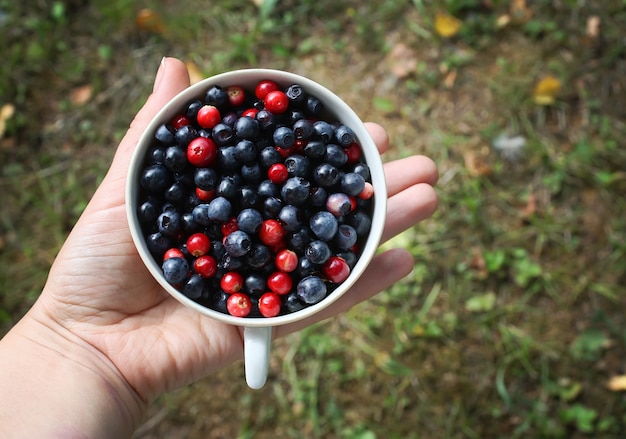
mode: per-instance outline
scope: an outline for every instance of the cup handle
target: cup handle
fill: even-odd
[[[253,389],[259,389],[263,387],[266,381],[268,373],[270,348],[272,333],[272,327],[245,327],[243,335],[244,341],[244,361],[246,381],[249,387]]]

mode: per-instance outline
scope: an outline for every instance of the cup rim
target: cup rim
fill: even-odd
[[[160,109],[148,124],[141,136],[132,155],[127,174],[126,189],[126,210],[128,223],[133,241],[142,261],[153,277],[169,294],[181,303],[211,318],[231,325],[245,327],[270,327],[288,324],[310,317],[331,305],[347,292],[361,276],[373,258],[380,243],[386,219],[387,203],[387,192],[382,161],[375,144],[364,124],[352,108],[333,92],[320,84],[306,77],[288,71],[258,68],[250,68],[230,71],[211,76],[192,85],[179,93]],[[272,79],[284,87],[296,83],[300,85],[309,93],[322,101],[326,112],[352,129],[361,148],[370,172],[374,189],[372,222],[368,237],[355,265],[347,279],[318,303],[308,306],[298,311],[274,317],[238,317],[222,313],[200,304],[189,298],[166,281],[159,266],[149,250],[141,229],[136,207],[139,194],[139,176],[148,150],[153,143],[154,132],[160,124],[170,120],[188,103],[203,96],[206,91],[213,85],[224,87],[232,85],[240,85],[246,88],[264,79]]]

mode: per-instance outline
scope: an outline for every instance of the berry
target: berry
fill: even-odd
[[[351,271],[349,266],[347,262],[339,256],[334,256],[329,258],[327,262],[323,264],[322,271],[323,273],[328,280],[334,283],[340,283],[347,279]]]
[[[355,139],[354,131],[348,127],[344,125],[340,125],[334,129],[334,137],[340,146],[346,147],[354,143]]]
[[[191,124],[190,120],[189,119],[186,115],[182,114],[175,116],[172,120],[172,126],[177,130],[183,127],[183,126],[187,126]]]
[[[287,273],[283,271],[276,271],[269,275],[266,282],[269,289],[273,292],[279,295],[285,295],[291,291],[293,285],[293,281],[291,276]]]
[[[197,137],[188,144],[187,151],[187,159],[193,166],[200,167],[209,167],[214,165],[217,155],[217,146],[213,140],[203,137]]]
[[[225,237],[224,242],[224,246],[226,250],[231,256],[236,257],[240,257],[246,255],[250,251],[252,244],[251,238],[247,233],[240,230],[236,230],[231,233]]]
[[[260,297],[266,290],[266,281],[265,277],[257,273],[253,273],[245,278],[244,283],[244,290],[248,295]]]
[[[238,317],[245,317],[250,314],[252,308],[252,304],[250,298],[246,294],[240,293],[236,293],[230,295],[227,300],[226,305],[229,314]]]
[[[226,91],[220,86],[214,85],[206,92],[205,97],[205,102],[209,105],[213,105],[219,107],[225,104],[228,100],[228,95]]]
[[[247,208],[249,209],[243,209],[238,215],[236,219],[238,229],[251,234],[257,233],[260,229],[263,222],[263,218],[261,214],[255,209]]]
[[[189,274],[189,266],[185,258],[173,257],[165,260],[162,265],[162,270],[165,278],[169,283],[174,285],[179,284],[185,281]]]
[[[174,210],[170,210],[160,214],[157,220],[157,223],[160,234],[161,233],[168,236],[174,236],[178,234],[181,230],[182,226],[182,219],[181,215],[178,211]]]
[[[273,139],[275,145],[283,149],[289,149],[294,145],[296,138],[293,130],[285,126],[281,126],[274,131],[272,139]]]
[[[196,257],[204,255],[208,253],[211,248],[211,243],[209,238],[206,234],[202,233],[196,233],[187,238],[186,245],[187,249],[190,254]]]
[[[217,266],[217,262],[214,257],[208,255],[204,255],[199,257],[194,261],[193,266],[194,271],[200,275],[204,278],[211,278],[216,275],[218,267]]]
[[[268,92],[264,99],[265,108],[269,111],[274,114],[280,114],[284,113],[287,109],[289,105],[289,100],[286,94],[279,90],[275,90]]]
[[[334,238],[334,242],[337,247],[342,250],[346,250],[352,248],[357,242],[358,237],[355,229],[351,226],[346,224],[338,225],[338,230]]]
[[[243,277],[238,272],[230,271],[223,275],[220,281],[220,286],[222,290],[229,294],[233,294],[239,292],[243,288],[244,284]]]
[[[304,278],[297,284],[296,293],[299,299],[303,302],[310,305],[320,302],[325,297],[328,289],[322,279],[316,276],[308,276]]]
[[[338,223],[333,214],[327,211],[319,211],[310,218],[309,226],[312,232],[320,239],[327,241],[333,238],[337,231],[338,227]]]
[[[253,140],[258,136],[260,129],[259,123],[256,119],[249,116],[241,116],[236,122],[234,126],[235,133],[238,138],[242,139]]]
[[[212,168],[197,168],[194,174],[194,184],[201,189],[206,191],[215,190],[217,186],[219,179],[219,174]]]
[[[184,295],[194,300],[199,299],[203,296],[205,288],[205,284],[204,279],[201,275],[197,274],[192,274],[182,287],[182,291]]]
[[[318,265],[326,262],[330,258],[332,254],[331,250],[329,246],[325,241],[320,240],[311,241],[306,247],[304,254],[306,258],[314,264]]]
[[[237,218],[233,217],[221,224],[220,229],[223,236],[225,237],[229,235],[233,232],[237,230],[239,230]]]
[[[374,189],[372,184],[368,182],[365,182],[363,190],[358,195],[359,198],[363,200],[369,200],[374,194]]]
[[[351,196],[358,196],[362,192],[365,187],[365,181],[363,177],[359,174],[353,172],[351,173],[346,173],[341,179],[341,187],[342,191]]]
[[[256,146],[252,141],[244,139],[238,142],[235,146],[235,156],[238,161],[244,163],[250,163],[256,160],[257,155]]]
[[[219,109],[212,105],[205,105],[199,109],[196,118],[199,126],[206,129],[212,129],[219,123],[221,119],[221,115]]]
[[[237,107],[243,104],[246,98],[246,94],[243,88],[239,86],[230,86],[226,88],[227,95],[230,105]]]
[[[282,304],[280,298],[274,293],[269,292],[262,295],[259,299],[259,303],[258,305],[260,313],[265,317],[275,317],[280,313]]]
[[[273,219],[268,219],[263,222],[260,230],[259,231],[259,239],[265,244],[269,246],[276,245],[282,240],[285,235],[285,231],[281,224],[277,221]]]
[[[291,103],[297,106],[301,106],[305,103],[307,98],[306,93],[302,87],[298,84],[292,84],[285,90],[285,94]]]
[[[291,204],[297,206],[303,205],[308,199],[310,191],[310,184],[308,180],[300,177],[292,177],[285,182],[281,190],[281,197],[287,204]]]
[[[272,91],[279,90],[279,86],[276,82],[269,80],[261,80],[255,88],[255,94],[258,99],[262,100],[266,97],[268,93]]]
[[[346,215],[352,211],[352,203],[349,196],[344,193],[333,193],[327,197],[326,203],[326,207],[328,211],[337,217],[342,217]]]
[[[178,248],[169,248],[163,255],[163,262],[167,259],[174,258],[174,257],[183,258],[185,257],[184,253]]]
[[[160,193],[168,187],[171,183],[171,174],[165,166],[160,164],[155,164],[147,167],[143,170],[140,182],[141,187],[150,192],[156,193]]]
[[[287,166],[283,163],[275,163],[270,166],[268,170],[267,175],[270,181],[277,184],[281,184],[285,182],[289,176]]]
[[[289,273],[293,271],[297,268],[298,264],[298,256],[294,251],[287,249],[279,251],[275,258],[275,262],[276,268],[283,272]]]
[[[217,197],[208,204],[208,210],[207,214],[209,220],[220,221],[224,222],[228,220],[231,216],[232,206],[230,202],[226,198],[222,197]]]

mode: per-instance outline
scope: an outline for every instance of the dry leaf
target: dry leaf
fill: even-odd
[[[527,6],[525,0],[512,0],[510,7],[510,13],[512,21],[519,23],[524,23],[528,21],[532,16],[532,12]]]
[[[444,78],[443,81],[444,86],[449,89],[453,87],[455,83],[457,76],[457,71],[458,70],[454,69],[450,71],[449,71]]]
[[[455,36],[460,30],[462,26],[462,21],[446,13],[442,12],[436,13],[434,27],[437,34],[445,38],[449,38]]]
[[[536,104],[541,105],[552,105],[555,101],[556,96],[560,90],[561,86],[561,81],[552,75],[548,75],[538,82],[535,87],[533,94],[533,98]]]
[[[93,87],[90,85],[83,85],[85,86],[75,87],[70,94],[70,100],[73,104],[77,106],[81,106],[87,103],[91,99],[93,91]]]
[[[607,384],[607,388],[613,392],[626,391],[626,375],[619,375],[611,378]]]
[[[12,104],[4,104],[0,109],[0,138],[2,138],[5,132],[6,128],[6,121],[10,119],[14,115],[15,111],[15,106]]]
[[[167,32],[167,28],[164,21],[160,15],[151,9],[146,8],[139,11],[136,17],[135,21],[138,28],[144,31],[150,32],[159,35],[165,35]]]
[[[600,31],[600,27],[601,21],[600,17],[596,16],[591,16],[587,19],[586,32],[586,36],[592,39],[597,39],[599,35]]]
[[[185,63],[189,74],[191,84],[195,84],[205,78],[199,67],[192,61],[188,61]]]
[[[511,18],[509,14],[503,14],[498,17],[496,21],[496,28],[501,29],[505,27],[511,22]]]
[[[415,52],[411,50],[408,46],[402,43],[397,43],[391,50],[387,57],[388,64],[393,75],[400,79],[407,77],[417,69],[417,58]]]
[[[478,177],[490,175],[493,171],[491,166],[481,157],[477,153],[473,151],[466,151],[464,154],[465,165],[469,173],[473,177]]]

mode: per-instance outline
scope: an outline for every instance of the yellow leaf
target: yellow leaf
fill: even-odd
[[[192,85],[198,82],[203,79],[204,79],[204,76],[199,67],[192,61],[188,61],[185,63],[189,74],[190,80],[190,82]]]
[[[160,35],[165,35],[167,32],[167,27],[164,21],[160,15],[156,12],[148,8],[140,10],[136,16],[136,20],[135,21],[138,28],[145,31]]]
[[[460,30],[462,26],[462,21],[446,13],[442,12],[437,12],[435,18],[435,31],[441,36],[445,38],[449,38],[455,36]]]
[[[4,104],[0,109],[0,138],[2,138],[6,129],[6,121],[10,119],[14,115],[15,111],[15,106],[12,104]]]
[[[619,375],[611,378],[607,384],[608,389],[614,392],[622,391],[626,391],[626,375]]]
[[[556,96],[560,90],[561,86],[561,81],[553,76],[549,75],[538,82],[535,87],[533,94],[533,98],[536,104],[541,105],[550,105],[554,103]]]
[[[70,99],[73,104],[77,106],[81,106],[87,103],[91,99],[93,91],[93,87],[90,85],[84,85],[76,88],[70,93]]]

